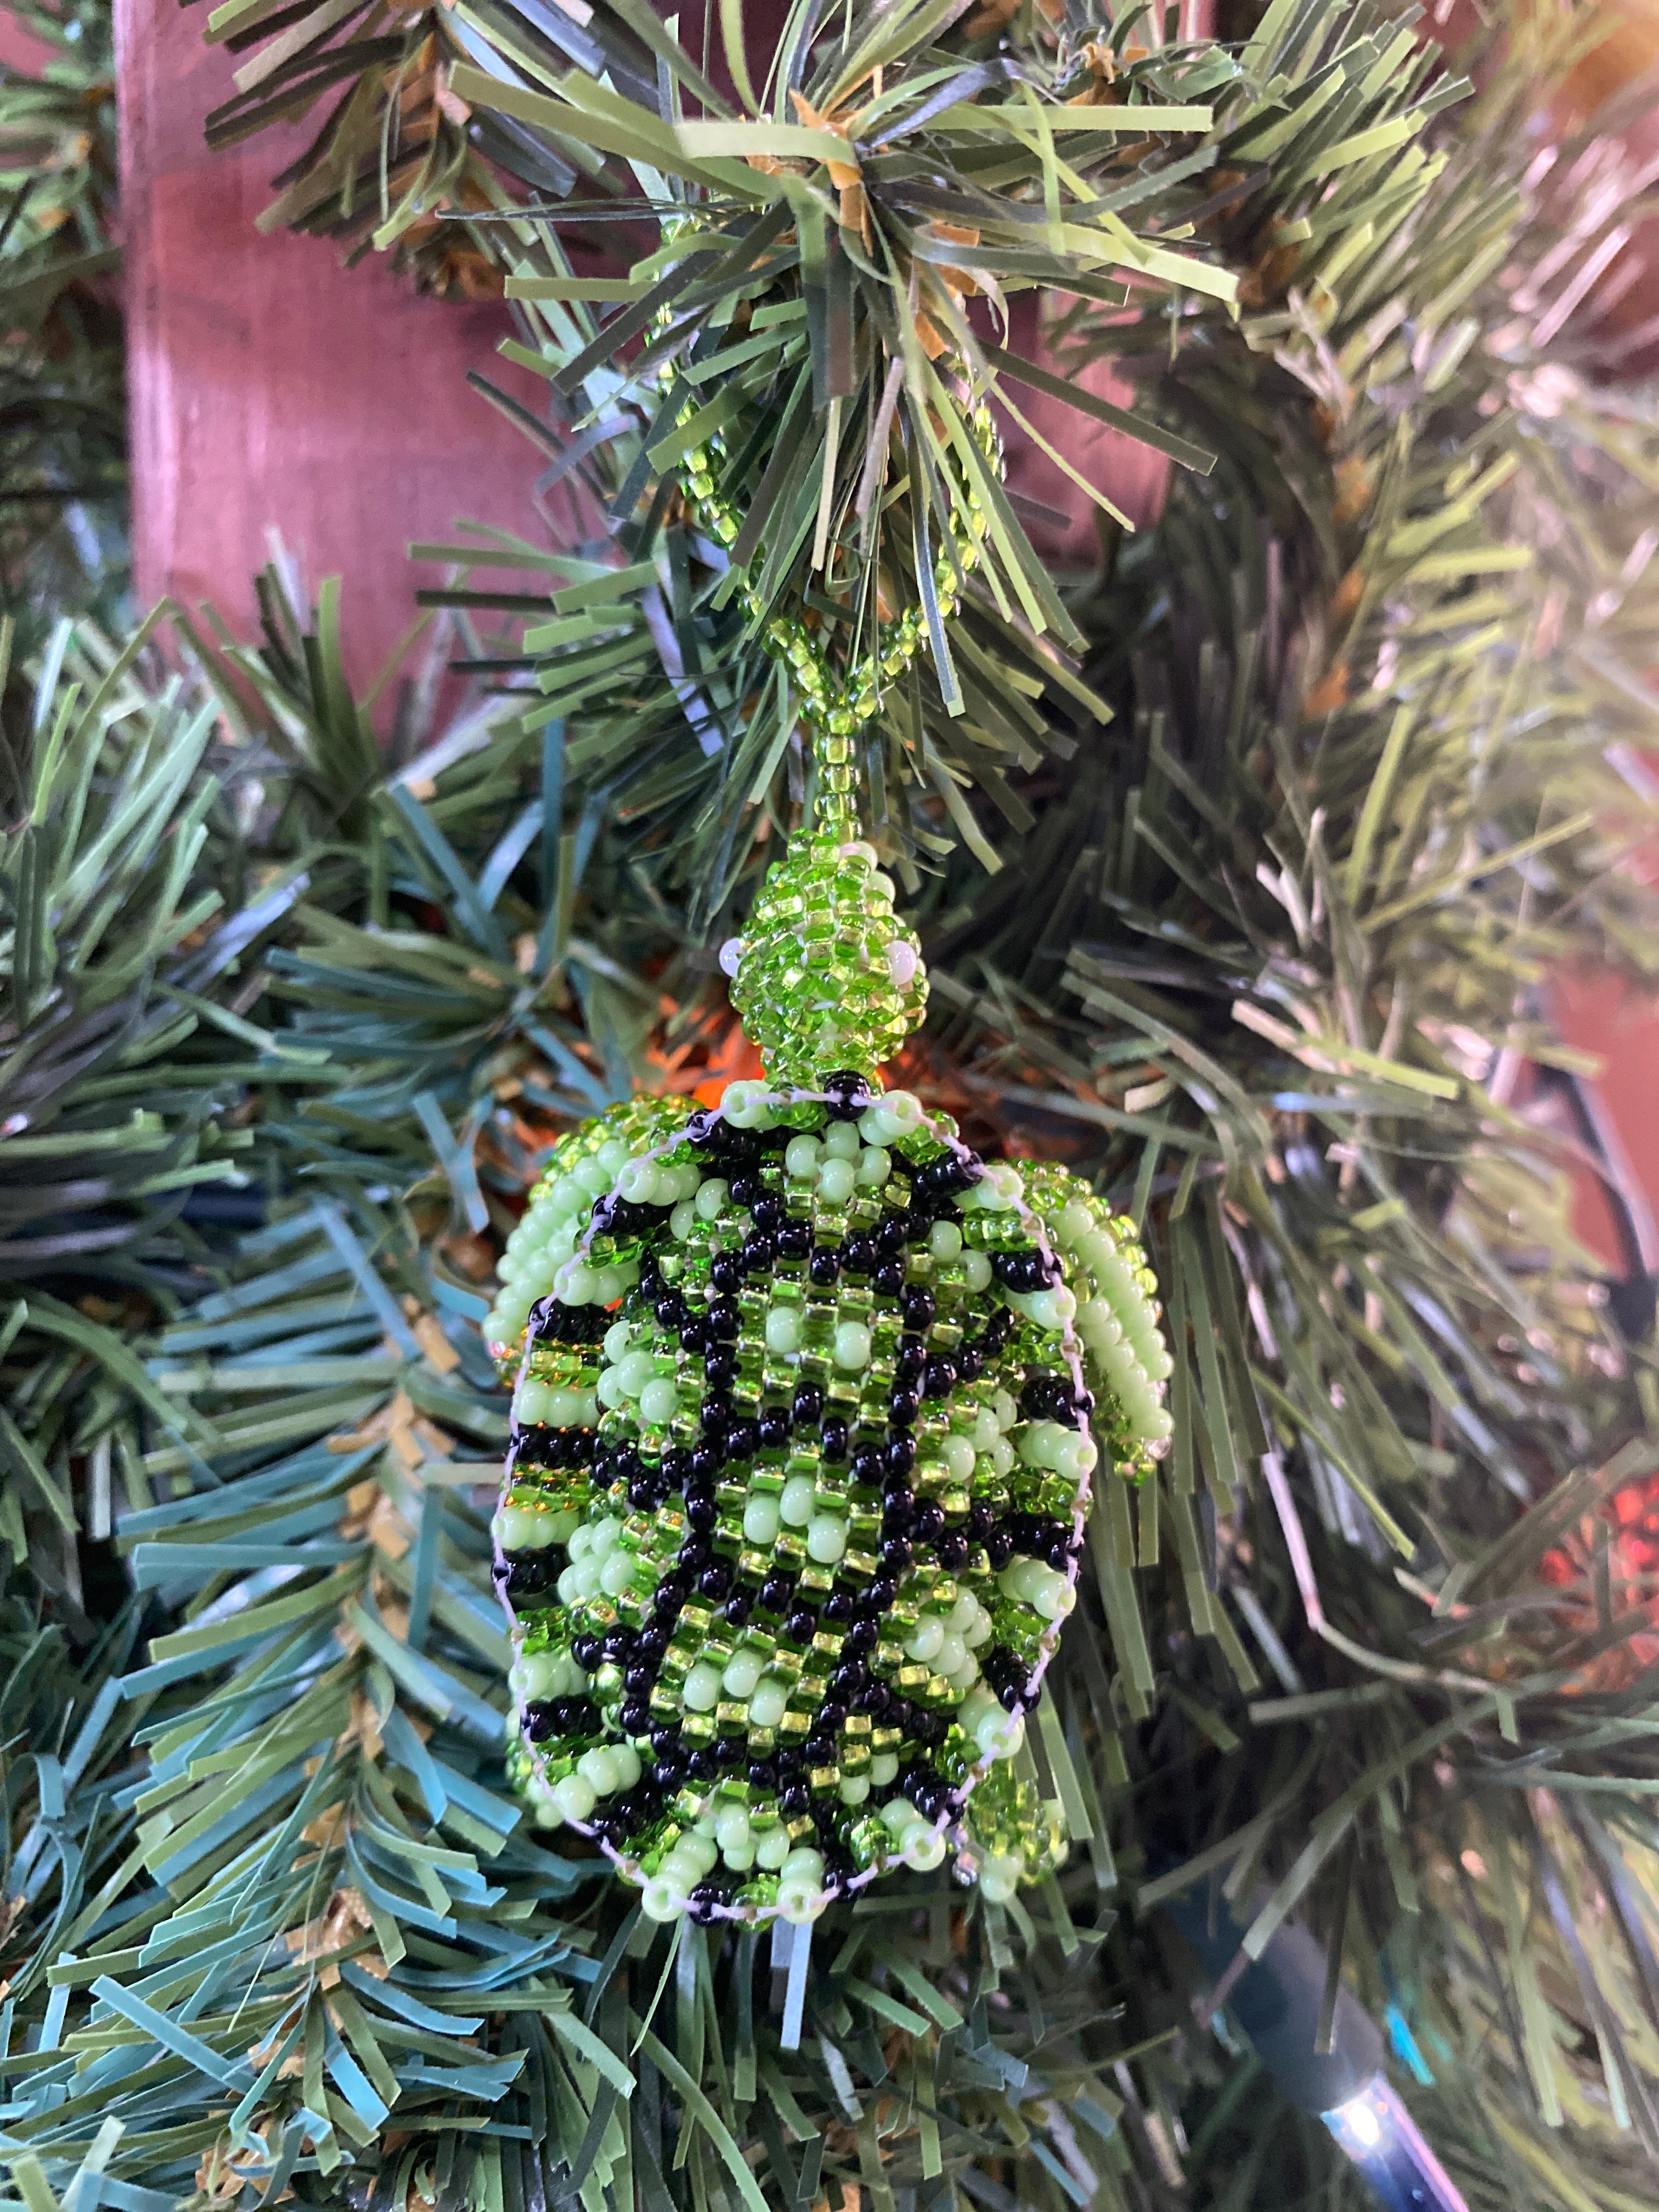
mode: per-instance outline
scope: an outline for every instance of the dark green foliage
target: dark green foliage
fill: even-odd
[[[24,653],[40,650],[55,621],[65,612],[91,612],[107,627],[128,621],[125,538],[125,430],[115,218],[114,84],[109,8],[100,0],[43,1],[8,9],[19,30],[46,50],[40,76],[9,70],[0,78],[0,611],[13,619]],[[15,745],[27,709],[26,692],[9,705],[8,739]],[[8,777],[3,798],[10,809],[16,783]]]

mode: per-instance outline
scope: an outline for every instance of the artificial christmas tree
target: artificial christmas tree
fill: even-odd
[[[181,674],[81,629],[38,666],[27,818],[9,842],[7,1123],[37,1213],[5,1339],[6,1775],[11,1835],[0,2141],[28,2204],[1358,2204],[1365,2185],[1285,2072],[1249,1980],[1318,1964],[1310,2007],[1315,2059],[1364,2011],[1386,2025],[1395,2079],[1471,2206],[1645,2203],[1659,2149],[1646,1561],[1620,1534],[1653,1472],[1650,1314],[1615,1308],[1568,1232],[1566,1148],[1517,1085],[1562,1056],[1543,1018],[1545,965],[1581,949],[1640,963],[1652,915],[1619,861],[1643,827],[1652,430],[1572,319],[1574,253],[1602,217],[1566,195],[1546,205],[1528,132],[1574,27],[1517,11],[1469,93],[1409,27],[1368,7],[1276,5],[1203,40],[1170,22],[1037,9],[722,10],[717,37],[631,7],[221,9],[243,90],[216,130],[307,112],[313,149],[280,180],[277,217],[374,248],[429,289],[504,293],[547,416],[526,423],[557,485],[576,490],[570,543],[457,534],[425,595],[476,690],[454,719],[384,757],[343,677],[337,590],[307,619],[268,577],[257,649],[191,615],[173,624]],[[1041,1847],[969,1887],[927,1849],[962,1776],[931,1768],[906,1784],[919,1817],[864,1838],[880,1877],[796,1888],[811,1939],[767,1932],[736,1824],[713,1817],[720,1894],[665,1929],[586,1833],[609,1768],[544,1826],[511,1794],[519,1706],[576,1701],[564,1674],[532,1681],[491,1587],[538,1547],[496,1498],[510,1406],[490,1350],[547,1294],[624,1334],[592,1363],[652,1494],[644,1446],[682,1364],[797,1263],[775,1245],[717,1327],[715,1261],[781,1234],[882,1154],[914,1195],[933,1163],[901,1142],[913,1090],[938,1119],[937,1158],[1043,1163],[1025,1176],[1036,1200],[1076,1176],[1089,1241],[1145,1242],[1168,1337],[1168,1453],[1103,1453],[1012,1779]],[[1175,465],[1155,529],[1132,539],[1103,511],[1100,562],[1051,574],[995,463],[1032,390],[1139,433]],[[774,1080],[819,1094],[793,1182],[787,1146],[745,1143],[743,1243],[653,1134],[759,1121],[772,1096],[737,1036],[718,947]],[[570,1172],[605,1110],[705,1297],[697,1349],[625,1279],[640,1225]],[[519,1426],[568,1433],[588,1389],[538,1305]],[[842,941],[851,986],[802,1004],[789,925],[859,880]],[[854,1150],[823,1077],[869,1079],[930,1001]],[[560,1604],[606,1590],[620,1535],[564,1552]],[[1002,309],[1021,289],[1055,295],[1042,358],[1023,355]],[[963,1273],[976,1208],[901,1249]],[[834,860],[768,868],[800,823],[834,822]],[[121,1176],[41,1187],[35,1158],[118,1158]],[[809,1808],[859,1779],[839,1722]],[[1124,410],[1076,380],[1105,356],[1133,372]]]

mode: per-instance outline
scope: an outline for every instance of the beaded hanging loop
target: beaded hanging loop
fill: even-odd
[[[560,1141],[507,1247],[489,1333],[504,1359],[521,1355],[506,1482],[495,1524],[497,1580],[514,1625],[509,1769],[539,1828],[592,1837],[640,1891],[648,1917],[809,1923],[830,1903],[890,1871],[955,1863],[993,1904],[1059,1863],[1066,1839],[1023,1749],[1026,1719],[1071,1609],[1097,1469],[1137,1478],[1169,1434],[1155,1285],[1133,1229],[1061,1167],[986,1162],[907,1091],[884,1091],[878,1073],[922,1018],[927,988],[919,947],[855,817],[854,741],[924,634],[913,613],[883,629],[870,659],[837,673],[796,617],[777,617],[765,636],[794,676],[815,757],[811,807],[721,958],[765,1078],[729,1085],[719,1109],[690,1114],[674,1099],[634,1099]],[[686,486],[707,531],[729,546],[738,534],[705,453],[687,463]],[[976,550],[977,510],[936,571],[941,611]]]

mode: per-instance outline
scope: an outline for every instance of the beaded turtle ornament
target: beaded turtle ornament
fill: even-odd
[[[811,1922],[829,1903],[890,1869],[936,1868],[949,1851],[992,1902],[1060,1863],[1066,1843],[1024,1747],[1025,1722],[1073,1601],[1093,1477],[1103,1456],[1124,1478],[1142,1475],[1170,1433],[1155,1285],[1131,1224],[1057,1164],[988,1163],[908,1091],[884,1090],[878,1072],[922,1018],[927,988],[919,947],[854,815],[850,738],[874,696],[817,667],[801,694],[817,755],[813,807],[721,957],[765,1079],[730,1083],[717,1109],[690,1112],[678,1098],[635,1097],[560,1139],[507,1247],[487,1333],[502,1362],[520,1362],[505,1483],[495,1522],[497,1582],[513,1620],[509,1775],[539,1826],[595,1838],[655,1919]],[[907,659],[915,639],[899,625],[878,653]],[[781,629],[773,644],[794,665],[811,648]]]

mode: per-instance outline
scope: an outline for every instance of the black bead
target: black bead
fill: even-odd
[[[852,1452],[849,1465],[849,1474],[855,1482],[872,1486],[880,1486],[885,1472],[885,1453],[882,1447],[868,1443],[860,1445]]]
[[[699,1486],[706,1486],[717,1481],[724,1460],[723,1452],[707,1443],[702,1443],[692,1449],[689,1455],[689,1468],[687,1471],[691,1482]]]
[[[761,1588],[758,1601],[762,1607],[769,1611],[780,1613],[787,1613],[793,1602],[793,1582],[787,1574],[777,1574],[768,1577]]]
[[[754,1235],[745,1240],[739,1255],[742,1268],[746,1274],[751,1275],[762,1273],[771,1267],[777,1257],[775,1239],[764,1235]]]
[[[645,1698],[636,1696],[626,1699],[620,1709],[619,1720],[623,1734],[636,1738],[645,1735],[649,1726],[650,1716],[648,1702]]]
[[[757,1425],[759,1442],[762,1447],[769,1449],[777,1449],[787,1446],[792,1432],[793,1424],[790,1412],[782,1408],[767,1408],[759,1415]]]
[[[934,1545],[944,1534],[945,1516],[942,1508],[936,1503],[928,1503],[921,1507],[915,1515],[912,1531],[915,1540]]]
[[[801,1644],[809,1644],[817,1632],[817,1624],[816,1615],[804,1607],[798,1607],[787,1615],[783,1624],[783,1633],[793,1640]]]
[[[833,1735],[848,1718],[848,1709],[845,1702],[837,1698],[827,1698],[819,1707],[814,1719],[814,1732]]]
[[[860,1275],[871,1273],[878,1263],[877,1249],[872,1238],[863,1235],[853,1235],[846,1240],[842,1251],[842,1266],[849,1273]]]
[[[792,1261],[798,1261],[806,1259],[812,1248],[812,1236],[810,1225],[805,1222],[787,1221],[776,1232],[776,1243],[779,1258]]]
[[[738,1370],[737,1355],[729,1346],[722,1344],[707,1354],[704,1364],[705,1383],[712,1390],[728,1388],[736,1376]]]
[[[671,1291],[665,1292],[656,1300],[653,1309],[654,1317],[661,1327],[671,1331],[678,1330],[683,1325],[686,1316],[686,1309],[684,1298],[678,1291]]]
[[[902,1571],[910,1565],[913,1554],[910,1542],[902,1536],[884,1537],[881,1544],[879,1555],[884,1564],[895,1571]]]
[[[834,1285],[838,1279],[841,1268],[841,1255],[838,1248],[832,1246],[819,1246],[812,1250],[808,1264],[808,1277],[814,1285],[825,1287]]]
[[[712,1555],[712,1549],[706,1537],[695,1534],[682,1542],[676,1565],[690,1575],[696,1576],[708,1564]]]
[[[958,1376],[955,1362],[948,1357],[936,1356],[927,1359],[922,1393],[927,1398],[943,1398],[948,1396],[957,1385]]]
[[[975,1382],[983,1374],[987,1362],[983,1353],[975,1343],[969,1342],[959,1346],[955,1355],[959,1377],[965,1382]]]
[[[805,1784],[795,1781],[779,1792],[780,1810],[791,1818],[799,1817],[810,1810],[811,1802],[810,1790]]]
[[[958,1571],[966,1565],[969,1553],[969,1546],[965,1537],[959,1533],[950,1533],[939,1537],[935,1545],[936,1557],[941,1567],[953,1573]]]
[[[821,1087],[825,1094],[827,1110],[832,1120],[855,1121],[872,1104],[872,1094],[867,1080],[855,1071],[833,1073],[824,1078]]]
[[[1023,1680],[1010,1677],[1003,1682],[997,1691],[999,1701],[1010,1713],[1018,1713],[1025,1701],[1025,1685]]]
[[[648,1626],[639,1632],[635,1644],[635,1656],[641,1662],[654,1665],[659,1662],[667,1648],[668,1638],[659,1626]]]
[[[706,1437],[711,1439],[723,1434],[731,1417],[730,1402],[722,1392],[711,1392],[701,1403],[699,1415],[702,1429]]]
[[[722,1251],[714,1255],[710,1262],[710,1279],[716,1290],[723,1293],[733,1293],[741,1287],[744,1270],[737,1255]]]
[[[920,1338],[908,1338],[902,1340],[899,1352],[895,1364],[895,1381],[898,1387],[919,1389],[927,1370],[927,1361],[924,1346]]]
[[[605,1659],[617,1663],[624,1662],[631,1653],[634,1640],[633,1632],[623,1624],[617,1623],[605,1631],[602,1638],[602,1650]]]
[[[874,1620],[860,1620],[854,1622],[848,1628],[843,1642],[843,1650],[861,1657],[874,1650],[879,1638],[879,1629]]]
[[[552,1562],[532,1554],[521,1554],[504,1562],[504,1585],[509,1595],[515,1597],[533,1596],[544,1591],[556,1578],[551,1572]]]
[[[680,1749],[680,1740],[677,1726],[663,1723],[653,1726],[648,1733],[652,1752],[664,1764],[684,1764],[676,1757]]]
[[[725,1455],[728,1462],[751,1459],[759,1445],[758,1423],[751,1417],[743,1416],[733,1419],[726,1429],[724,1445]]]
[[[739,1331],[740,1318],[736,1304],[723,1298],[711,1303],[708,1310],[708,1323],[715,1338],[723,1342],[735,1341]]]
[[[655,1680],[656,1669],[653,1664],[635,1658],[628,1664],[624,1670],[623,1679],[625,1689],[636,1695],[647,1693]]]
[[[889,1399],[889,1419],[895,1426],[907,1427],[914,1423],[920,1407],[920,1396],[915,1389],[908,1388],[896,1388]]]
[[[898,1591],[897,1577],[891,1574],[877,1576],[868,1586],[864,1595],[864,1604],[869,1610],[865,1618],[878,1618],[896,1601]]]
[[[756,1200],[751,1209],[756,1230],[766,1235],[774,1235],[784,1224],[786,1216],[782,1201],[769,1194],[763,1195]]]
[[[663,1493],[659,1494],[658,1482],[653,1478],[644,1476],[629,1485],[627,1493],[628,1502],[636,1511],[649,1512],[653,1510],[661,1504]]]
[[[653,1610],[659,1618],[672,1619],[681,1609],[689,1593],[689,1583],[686,1578],[678,1574],[670,1574],[659,1581],[653,1594]]]
[[[733,1628],[742,1628],[750,1617],[755,1601],[748,1591],[739,1589],[729,1592],[722,1607],[725,1619]]]
[[[534,1741],[546,1741],[556,1732],[557,1724],[553,1704],[550,1701],[541,1700],[527,1704],[524,1708],[523,1721],[525,1733]]]
[[[817,1384],[807,1382],[798,1385],[794,1393],[792,1409],[793,1422],[798,1425],[806,1427],[816,1425],[821,1419],[823,1411],[823,1391]]]
[[[600,1637],[590,1634],[582,1634],[572,1638],[571,1654],[583,1671],[591,1674],[596,1671],[603,1659],[603,1644]]]
[[[884,1534],[902,1536],[909,1533],[915,1519],[916,1504],[914,1493],[908,1486],[894,1486],[884,1493],[882,1526]]]
[[[684,1139],[697,1150],[712,1150],[717,1146],[725,1126],[714,1109],[699,1109],[692,1113],[683,1133]]]
[[[686,1517],[690,1526],[700,1534],[705,1534],[714,1528],[718,1516],[716,1506],[713,1496],[699,1492],[687,1498]]]
[[[765,1759],[754,1759],[748,1764],[745,1778],[752,1789],[763,1791],[775,1790],[777,1783],[777,1771],[774,1763]]]
[[[823,1607],[823,1620],[833,1626],[841,1626],[850,1622],[854,1618],[854,1601],[851,1592],[842,1588],[837,1588],[830,1594]]]
[[[901,1300],[901,1310],[906,1328],[920,1333],[931,1326],[936,1317],[936,1302],[932,1292],[921,1286],[913,1286],[905,1291]]]
[[[884,1449],[887,1469],[890,1475],[897,1478],[908,1476],[915,1466],[916,1449],[914,1438],[906,1433],[890,1437]]]
[[[983,1543],[995,1525],[995,1515],[993,1508],[981,1499],[971,1504],[968,1514],[965,1532],[971,1541]]]
[[[823,1459],[829,1463],[838,1463],[846,1458],[848,1447],[848,1430],[846,1419],[836,1413],[823,1417],[821,1425],[820,1443]]]
[[[716,1561],[703,1569],[698,1577],[698,1593],[717,1602],[725,1598],[731,1586],[731,1571],[725,1564]]]
[[[708,1782],[715,1779],[719,1770],[719,1763],[712,1749],[703,1747],[692,1752],[687,1762],[687,1773],[693,1781]]]
[[[984,1540],[989,1565],[994,1571],[1000,1571],[1007,1565],[1014,1553],[1014,1543],[1005,1529],[996,1528]]]
[[[729,1187],[731,1198],[734,1206],[746,1211],[751,1209],[761,1199],[764,1194],[764,1187],[756,1176],[750,1174],[740,1176],[733,1179]]]
[[[907,1233],[907,1215],[902,1212],[890,1208],[884,1209],[873,1231],[876,1242],[884,1253],[892,1255],[902,1250]]]
[[[882,1261],[874,1271],[872,1280],[878,1289],[888,1295],[896,1295],[903,1289],[904,1272],[902,1261],[896,1258],[889,1258]]]

